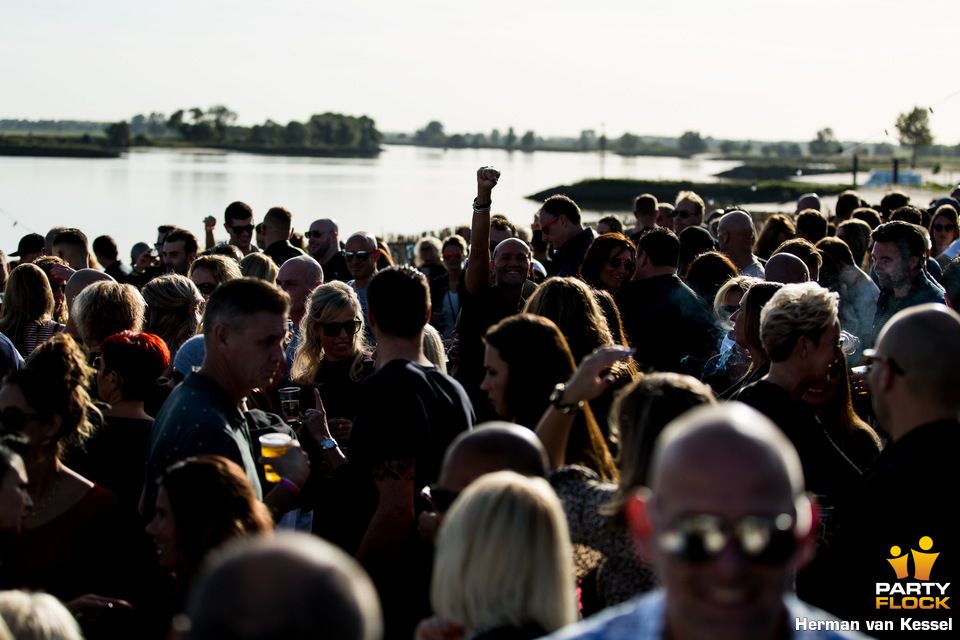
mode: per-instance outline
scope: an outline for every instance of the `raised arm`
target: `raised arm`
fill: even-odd
[[[569,380],[564,385],[561,399],[550,404],[538,423],[535,431],[546,448],[551,468],[556,468],[563,465],[571,428],[582,403],[597,398],[614,382],[614,377],[603,374],[614,362],[628,358],[634,353],[633,349],[621,346],[608,346],[598,348],[585,358]],[[558,402],[562,402],[563,407],[558,407]]]
[[[210,249],[215,246],[214,231],[216,224],[216,220],[214,216],[209,216],[204,219],[205,233],[205,249]]]
[[[490,253],[489,249],[490,229],[490,211],[492,190],[496,185],[501,173],[492,167],[481,167],[477,173],[477,180],[478,190],[473,212],[471,232],[471,248],[465,278],[465,285],[467,290],[471,295],[477,292],[489,284],[489,271]]]

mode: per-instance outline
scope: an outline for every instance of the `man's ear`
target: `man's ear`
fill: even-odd
[[[213,343],[214,346],[220,348],[226,348],[228,339],[229,329],[225,323],[219,323],[214,326],[213,333],[214,338]]]
[[[655,544],[654,527],[652,513],[652,492],[644,486],[633,492],[628,498],[624,506],[624,515],[633,538],[640,560],[647,563],[651,563],[655,555]]]
[[[797,550],[794,562],[796,572],[803,570],[815,557],[817,550],[817,535],[819,527],[816,506],[816,498],[811,495],[805,494],[796,500],[796,524]]]

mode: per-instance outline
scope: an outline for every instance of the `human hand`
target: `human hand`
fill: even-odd
[[[76,271],[67,265],[55,264],[51,264],[50,271],[51,277],[57,282],[62,284],[67,282]]]
[[[571,403],[593,400],[602,394],[615,380],[612,376],[603,374],[611,365],[620,360],[624,360],[632,356],[635,350],[624,346],[617,345],[600,347],[584,358],[580,365],[565,385],[563,394],[564,402]]]
[[[66,607],[76,619],[86,627],[96,627],[103,616],[110,615],[119,611],[130,611],[134,608],[129,602],[120,599],[104,597],[94,594],[86,594],[65,603]]]
[[[497,184],[501,173],[493,167],[485,166],[480,168],[477,172],[478,192],[483,192],[489,194]]]
[[[352,426],[352,420],[345,418],[329,418],[328,423],[329,429],[332,436],[342,448],[348,446],[350,433]]]
[[[298,442],[294,440],[283,455],[279,457],[268,458],[261,456],[258,461],[262,465],[270,464],[274,472],[282,478],[286,478],[301,488],[306,482],[310,474],[310,464],[309,457],[303,450]]]
[[[460,626],[436,616],[432,616],[421,621],[417,626],[415,633],[414,640],[461,640],[464,636],[465,629]]]
[[[315,409],[309,409],[302,415],[300,433],[301,437],[304,430],[315,440],[318,445],[324,440],[333,437],[327,422],[325,409],[318,390],[314,388]]]
[[[207,216],[204,220],[204,225],[206,229],[213,230],[216,226],[216,218],[213,216]]]
[[[422,511],[418,517],[418,531],[421,539],[431,545],[434,545],[440,524],[442,523],[442,517],[438,513],[430,511]]]

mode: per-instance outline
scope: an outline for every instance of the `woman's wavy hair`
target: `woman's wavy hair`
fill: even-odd
[[[579,269],[579,276],[591,287],[597,289],[603,288],[599,278],[600,271],[615,250],[618,255],[626,249],[630,254],[630,265],[627,272],[632,272],[636,257],[636,247],[633,242],[621,233],[607,233],[597,237],[590,246]]]
[[[0,332],[8,337],[20,353],[28,355],[24,339],[24,332],[29,324],[41,326],[52,319],[54,308],[54,300],[51,287],[47,277],[43,270],[33,264],[27,263],[18,266],[10,272],[6,285],[2,308],[0,312]]]
[[[174,356],[184,342],[200,332],[203,314],[204,298],[193,281],[186,277],[178,274],[168,274],[152,280],[143,287],[143,297],[147,305],[147,310],[143,329],[145,333],[152,333],[161,337],[168,346],[170,353]]]
[[[300,341],[296,351],[291,374],[294,381],[302,385],[314,385],[324,362],[324,356],[319,341],[315,336],[320,329],[320,325],[331,321],[345,311],[352,311],[355,318],[362,322],[360,330],[355,336],[356,347],[350,372],[351,381],[358,382],[363,378],[364,359],[371,349],[365,338],[363,314],[359,300],[355,292],[351,287],[340,281],[332,281],[316,287],[306,304],[305,313],[300,325]]]
[[[773,214],[766,221],[759,234],[754,247],[754,254],[762,260],[767,260],[782,242],[779,238],[781,233],[785,234],[788,239],[795,237],[796,233],[796,229],[794,224],[787,215],[779,214]]]

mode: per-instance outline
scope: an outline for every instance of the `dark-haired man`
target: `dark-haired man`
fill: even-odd
[[[224,214],[224,227],[230,237],[227,243],[237,247],[245,255],[258,251],[252,243],[254,229],[253,218],[253,211],[249,204],[239,201],[235,201],[226,207]],[[213,236],[216,220],[212,215],[205,220],[206,242],[206,248],[211,250],[215,245],[215,241]]]
[[[150,435],[144,494],[143,514],[145,523],[152,520],[157,496],[157,479],[171,464],[192,456],[207,454],[224,456],[242,467],[258,498],[263,495],[256,453],[260,447],[251,441],[251,430],[287,430],[278,416],[257,410],[243,413],[244,399],[255,388],[268,387],[279,373],[284,356],[282,346],[287,330],[288,297],[277,287],[257,279],[243,278],[220,285],[210,297],[203,315],[205,356],[200,371],[190,374],[171,394],[160,409]],[[290,500],[295,493],[281,483],[271,494],[275,500]],[[302,486],[309,469],[304,467],[298,477],[288,479],[295,485]]]
[[[544,240],[555,250],[549,268],[549,275],[558,277],[577,276],[585,255],[597,234],[592,227],[583,227],[580,208],[573,200],[564,195],[555,195],[546,199],[538,212],[540,229]]]
[[[304,251],[291,244],[289,240],[293,233],[292,214],[289,210],[283,207],[273,207],[266,212],[262,225],[265,248],[263,252],[272,259],[279,267],[289,258],[304,255]]]
[[[881,225],[872,232],[874,268],[880,290],[872,332],[872,344],[876,344],[880,333],[886,323],[900,310],[923,303],[945,303],[944,291],[926,273],[923,268],[927,252],[926,240],[920,228],[913,224],[896,220]]]
[[[346,282],[352,278],[340,247],[338,232],[338,225],[334,219],[318,219],[312,223],[306,235],[308,240],[308,252],[322,267],[324,276],[328,282],[335,280]]]
[[[53,240],[53,255],[62,259],[74,271],[90,267],[90,255],[87,236],[77,228],[68,228],[58,233]]]
[[[110,236],[104,235],[96,238],[93,243],[93,249],[97,260],[103,268],[105,272],[119,282],[125,282],[131,273],[131,269],[124,264],[118,258],[118,248],[114,239]]]
[[[722,335],[713,314],[700,297],[677,277],[680,245],[677,236],[666,228],[658,227],[641,236],[637,249],[635,279],[622,284],[616,295],[617,302],[622,314],[624,328],[631,345],[637,349],[635,359],[645,368],[660,371],[671,371],[699,376],[705,361],[717,352]]]
[[[163,242],[163,261],[166,267],[167,273],[173,273],[185,276],[188,274],[190,265],[196,260],[198,249],[198,240],[189,230],[174,228],[165,235]]]

